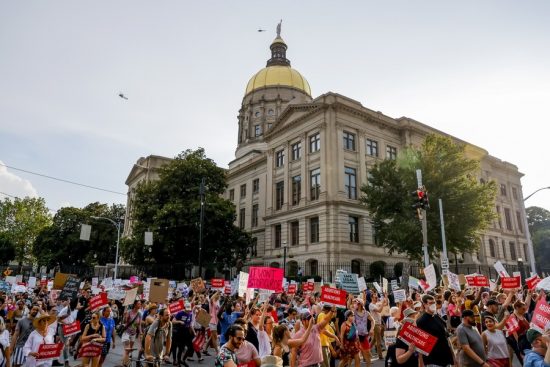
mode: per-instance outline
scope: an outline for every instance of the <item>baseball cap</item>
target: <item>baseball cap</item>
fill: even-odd
[[[526,334],[526,337],[529,343],[532,344],[538,337],[542,335],[538,330],[532,328],[528,330]]]
[[[413,309],[409,308],[408,308],[403,311],[403,313],[405,318],[408,318],[412,315],[417,313],[418,312]]]

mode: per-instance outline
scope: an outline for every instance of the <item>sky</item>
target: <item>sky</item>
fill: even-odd
[[[132,166],[139,158],[153,154],[172,157],[187,149],[205,148],[207,156],[224,168],[233,159],[237,143],[237,116],[247,82],[252,75],[265,66],[277,22],[283,18],[282,35],[288,45],[287,57],[310,83],[314,97],[332,91],[354,99],[369,108],[395,118],[408,116],[485,149],[492,155],[516,165],[523,174],[524,197],[541,187],[550,186],[549,156],[550,56],[550,1],[535,1],[324,1],[144,1],[138,0],[96,1],[0,1],[0,193],[16,196],[42,196],[52,212],[67,205],[81,207],[91,202],[125,203],[127,187],[124,183]],[[542,190],[526,202],[527,206],[535,205],[550,209],[550,190]],[[26,173],[16,168],[114,191],[120,194],[77,186]],[[128,100],[117,97],[122,91]]]

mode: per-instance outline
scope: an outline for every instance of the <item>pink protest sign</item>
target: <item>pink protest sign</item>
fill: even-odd
[[[250,289],[258,289],[271,290],[275,292],[282,292],[283,274],[283,269],[278,268],[262,267],[250,267],[249,271],[249,275],[247,287]]]

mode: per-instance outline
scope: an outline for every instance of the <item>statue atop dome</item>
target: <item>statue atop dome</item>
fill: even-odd
[[[276,28],[277,38],[280,38],[282,22],[282,19],[281,19]]]

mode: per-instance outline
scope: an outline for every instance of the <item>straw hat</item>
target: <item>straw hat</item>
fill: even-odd
[[[283,362],[281,358],[280,357],[268,355],[268,356],[263,357],[261,361],[261,367],[283,367]]]
[[[39,316],[36,316],[33,320],[33,327],[36,329],[40,328],[39,327],[39,323],[43,320],[47,320],[47,325],[49,325],[56,321],[56,316],[47,314],[48,313],[44,313]]]

